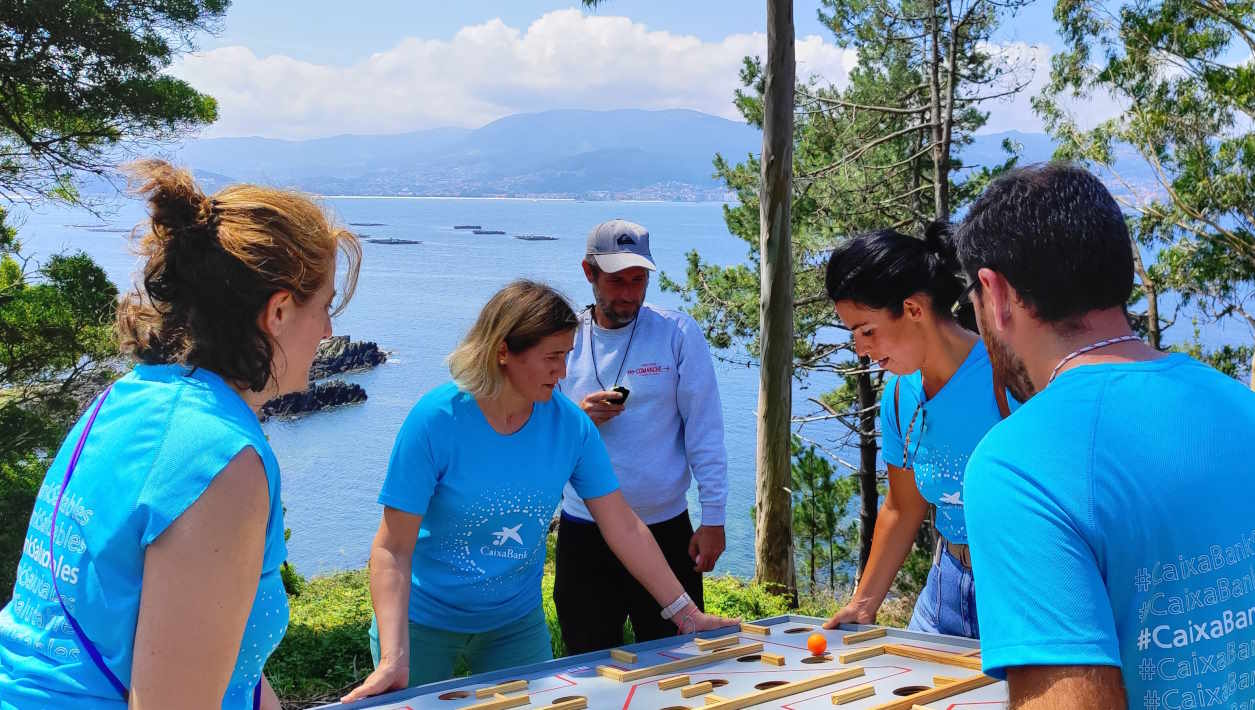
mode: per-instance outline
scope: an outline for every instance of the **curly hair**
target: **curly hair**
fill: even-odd
[[[147,196],[151,217],[148,227],[137,240],[137,250],[144,260],[142,284],[124,298],[118,308],[117,328],[122,351],[147,364],[179,363],[206,369],[254,391],[263,391],[273,378],[273,342],[260,327],[258,316],[274,292],[287,291],[302,304],[335,276],[337,252],[345,256],[345,281],[337,314],[348,303],[355,287],[361,260],[361,245],[352,233],[334,226],[320,207],[306,197],[293,192],[246,184],[227,187],[210,197],[203,194],[189,172],[159,160],[144,160],[126,166],[138,193]]]

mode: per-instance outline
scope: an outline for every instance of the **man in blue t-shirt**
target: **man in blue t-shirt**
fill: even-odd
[[[1077,167],[1053,163],[1014,171],[993,182],[972,206],[955,237],[993,367],[1024,406],[992,429],[972,454],[966,473],[966,514],[975,576],[985,672],[1008,680],[1014,708],[1255,708],[1255,502],[1251,495],[1255,461],[1249,451],[1249,433],[1255,424],[1255,394],[1234,380],[1183,355],[1158,352],[1133,335],[1124,309],[1133,287],[1133,253],[1123,214],[1100,180]]]

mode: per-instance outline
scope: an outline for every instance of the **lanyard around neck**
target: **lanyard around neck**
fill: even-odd
[[[601,390],[605,390],[606,386],[600,377],[594,345],[594,326],[595,316],[594,307],[589,307],[588,343],[595,377]],[[641,317],[642,305],[633,321],[632,328],[617,372],[613,384],[618,385],[627,359],[637,326]]]

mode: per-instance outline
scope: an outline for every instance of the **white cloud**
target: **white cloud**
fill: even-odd
[[[207,136],[255,135],[298,138],[346,133],[390,133],[442,126],[476,127],[508,114],[557,108],[686,108],[738,119],[732,100],[743,56],[765,54],[766,36],[762,33],[730,35],[717,43],[652,29],[624,17],[590,16],[573,9],[547,13],[522,31],[495,20],[464,28],[449,40],[409,38],[352,66],[319,65],[282,56],[258,57],[246,47],[226,47],[183,57],[172,72],[219,100],[220,121],[205,132]],[[804,78],[813,75],[843,85],[857,55],[815,35],[797,40],[798,74]]]
[[[1022,84],[1027,84],[1017,93],[983,103],[980,109],[989,113],[989,118],[981,133],[992,133],[1014,130],[1026,132],[1043,132],[1045,127],[1032,109],[1030,100],[1042,94],[1050,78],[1052,50],[1046,45],[1012,42],[1001,44],[984,44],[981,49],[991,55],[991,66],[1004,72],[996,84],[982,90],[982,94],[999,94]],[[1092,128],[1100,122],[1119,114],[1124,110],[1116,101],[1102,93],[1080,100],[1065,96],[1060,101],[1065,111],[1072,115],[1082,129]]]
[[[257,135],[295,139],[346,133],[394,133],[443,126],[477,127],[509,114],[560,108],[687,108],[739,120],[733,101],[743,56],[766,54],[766,36],[762,33],[730,35],[716,42],[654,29],[625,17],[586,15],[575,8],[547,13],[522,30],[498,20],[465,27],[449,39],[408,38],[351,66],[317,64],[279,55],[260,57],[244,46],[229,46],[183,57],[172,72],[218,99],[220,119],[204,136]],[[1030,78],[1027,89],[1012,97],[983,105],[991,115],[983,132],[1043,130],[1029,103],[1049,79],[1049,46],[1016,42],[985,46],[1000,66],[1010,68],[1009,77]],[[858,57],[853,49],[842,49],[824,37],[811,35],[797,39],[798,76],[843,86]],[[1073,107],[1086,124],[1113,115],[1120,109],[1102,97]]]

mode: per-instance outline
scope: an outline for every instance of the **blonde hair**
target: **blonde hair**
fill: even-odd
[[[258,315],[275,291],[289,291],[300,304],[312,297],[335,274],[337,253],[345,254],[346,277],[337,314],[351,298],[360,269],[361,246],[354,234],[334,226],[320,207],[299,193],[245,184],[227,187],[208,198],[201,192],[190,173],[159,160],[143,160],[126,167],[139,193],[147,196],[151,214],[150,226],[137,241],[137,251],[145,258],[142,286],[126,296],[118,308],[117,328],[121,349],[145,363],[180,363],[211,370],[224,378],[261,392],[272,378],[273,345],[258,324]]]
[[[505,378],[498,360],[499,350],[503,342],[510,353],[520,353],[532,347],[545,337],[576,328],[579,322],[572,308],[562,295],[546,284],[527,280],[516,280],[498,291],[482,308],[476,321],[458,347],[448,356],[447,361],[452,377],[460,389],[477,397],[494,400],[500,393]]]

